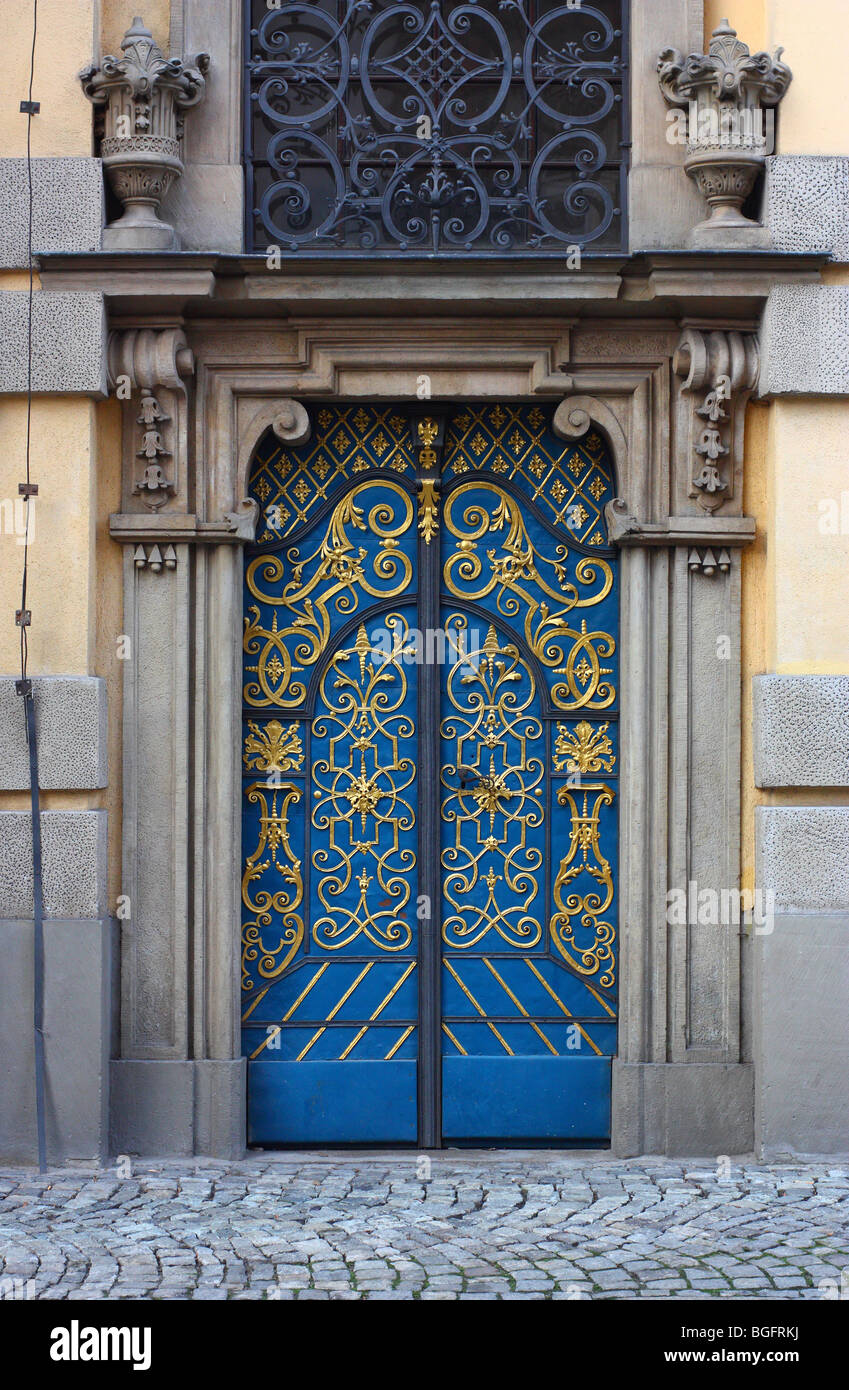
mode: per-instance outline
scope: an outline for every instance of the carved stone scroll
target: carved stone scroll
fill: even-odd
[[[692,462],[692,484],[690,493],[707,512],[714,512],[735,495],[735,479],[742,465],[745,407],[757,381],[759,361],[757,339],[754,334],[735,331],[704,331],[687,327],[681,338],[673,360],[674,372],[683,378],[682,390],[691,400],[689,449]]]
[[[134,329],[110,334],[107,353],[109,386],[126,404],[126,437],[133,440],[132,459],[128,458],[125,481],[125,508],[131,499],[139,499],[144,507],[156,513],[178,495],[186,477],[188,438],[187,386],[184,379],[194,373],[194,358],[181,329],[175,327],[162,329]]]

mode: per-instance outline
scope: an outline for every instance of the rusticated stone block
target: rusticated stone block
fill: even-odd
[[[103,215],[103,183],[101,160],[89,157],[41,157],[32,159],[33,223],[33,254],[87,252],[100,250]],[[29,184],[26,158],[2,158],[0,162],[0,206],[4,210],[0,222],[0,269],[25,268],[28,264],[28,238]]]
[[[48,676],[34,678],[33,687],[38,749],[39,785],[42,789],[79,790],[105,787],[107,782],[107,706],[105,682],[102,678],[82,676]],[[0,677],[0,790],[22,790],[31,786],[24,703],[15,690],[15,677]]]
[[[107,812],[99,810],[82,811],[45,811],[41,813],[44,905],[45,917],[94,918],[104,916],[107,910]],[[27,811],[2,811],[0,815],[0,919],[29,918],[33,913],[32,821]]]
[[[33,297],[32,387],[35,393],[106,395],[106,334],[103,295],[94,291],[37,291]],[[0,294],[0,337],[4,348],[0,355],[0,393],[25,393],[27,388],[27,361],[28,291],[9,290]]]
[[[761,337],[761,369],[757,392],[762,397],[773,395],[849,395],[849,287],[808,284],[778,284],[771,290],[764,316]]]
[[[768,675],[754,677],[753,690],[755,782],[758,787],[849,786],[849,677],[816,675]]]
[[[849,262],[849,158],[840,156],[782,155],[768,158],[765,203],[765,220],[776,250],[798,253],[802,251],[826,251],[835,261]]]
[[[758,868],[758,885],[763,891],[775,893],[774,910],[778,913],[816,913],[849,910],[849,807],[757,807],[756,826]]]

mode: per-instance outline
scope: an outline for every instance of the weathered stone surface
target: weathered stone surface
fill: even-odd
[[[754,750],[755,782],[758,787],[849,786],[849,677],[814,675],[770,675],[755,676],[753,684]]]
[[[680,1155],[737,1154],[752,1151],[753,1069],[748,1064],[695,1063],[628,1063],[613,1059],[613,1130],[611,1144],[614,1152],[626,1157],[644,1153],[663,1153]]]
[[[42,1178],[20,1170],[0,1171],[0,1277],[28,1281],[32,1298],[298,1299],[477,1300],[628,1298],[835,1299],[849,1259],[849,1168],[844,1164],[760,1166],[713,1159],[687,1164],[654,1159],[626,1163],[603,1154],[488,1152],[453,1153],[253,1155],[241,1162],[118,1160],[115,1166],[52,1172]]]
[[[111,1064],[112,1111],[110,1127],[112,1152],[117,1154],[174,1155],[191,1155],[193,1151],[193,1120],[194,1086],[193,1063],[189,1061],[157,1061],[119,1060]]]
[[[849,286],[778,284],[771,290],[764,316],[761,337],[761,371],[757,392],[762,397],[772,395],[849,395]]]
[[[68,918],[99,918],[107,913],[107,812],[100,810],[76,811],[45,811],[41,813],[44,907],[45,917]],[[33,908],[32,821],[28,811],[2,811],[0,815],[0,919],[31,918]]]
[[[849,807],[757,807],[756,812],[756,829],[758,864],[758,887],[774,894],[774,910],[778,913],[817,913],[849,910]]]
[[[100,159],[81,157],[36,157],[32,161],[33,223],[33,254],[95,251],[100,249],[103,217],[103,179]],[[5,210],[0,225],[0,269],[16,269],[28,267],[29,184],[26,158],[0,158],[0,206]]]
[[[242,253],[244,238],[243,205],[244,171],[240,165],[204,164],[188,164],[183,176],[171,189],[164,204],[164,213],[177,229],[183,250],[214,251],[238,254]]]
[[[838,156],[796,155],[777,155],[768,159],[764,217],[775,249],[788,252],[811,251],[826,251],[838,262],[849,262],[849,158]]]
[[[204,1154],[219,1158],[240,1158],[245,1150],[246,1061],[242,1057],[230,1060],[167,1061],[123,1059],[112,1062],[112,1103],[110,1127],[112,1152],[149,1156]]]
[[[763,1155],[849,1153],[849,1033],[845,1024],[849,1013],[849,912],[816,914],[782,914],[775,917],[772,932],[755,938],[756,1140],[757,1151]]]
[[[107,783],[107,706],[105,681],[101,678],[81,676],[44,676],[34,678],[33,687],[39,762],[39,784],[42,789],[78,790],[105,787]],[[0,790],[28,789],[30,785],[29,752],[27,743],[24,703],[15,690],[15,677],[0,677]]]
[[[104,1160],[108,1150],[109,1055],[112,1030],[114,924],[110,921],[52,921],[45,922],[45,1076],[47,1097],[46,1134],[50,1162]],[[0,921],[0,948],[3,964],[0,973],[0,1110],[0,1156],[4,1162],[33,1163],[37,1155],[34,1080],[33,1005],[33,924],[26,921]]]
[[[35,393],[106,395],[106,335],[103,296],[95,291],[42,291],[33,295],[32,387]],[[27,355],[28,291],[7,289],[0,297],[0,339],[4,344],[0,356],[0,393],[25,393],[27,386]]]

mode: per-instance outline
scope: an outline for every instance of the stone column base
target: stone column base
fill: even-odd
[[[115,923],[111,920],[51,919],[44,922],[45,962],[45,1008],[44,1012],[46,1128],[48,1163],[58,1165],[71,1160],[102,1162],[108,1156],[109,1067],[115,1004]],[[0,1058],[0,1161],[15,1164],[37,1163],[33,1013],[33,922],[24,920],[0,921]]]
[[[754,1076],[751,1064],[693,1063],[625,1063],[614,1058],[612,1080],[612,1152],[621,1157],[660,1154],[675,1157],[712,1157],[750,1153],[754,1145]]]
[[[153,1060],[116,1060],[111,1063],[112,1104],[111,1109],[110,1152],[133,1156],[180,1157],[198,1154],[234,1160],[244,1156],[246,1129],[246,1059],[232,1060],[169,1061]]]

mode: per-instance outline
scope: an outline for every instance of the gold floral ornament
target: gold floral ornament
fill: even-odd
[[[263,727],[251,721],[248,725],[250,732],[245,739],[244,762],[246,770],[252,769],[265,772],[283,772],[300,771],[304,757],[298,722],[286,726],[277,720],[271,720]]]
[[[603,771],[612,772],[616,761],[611,741],[607,734],[609,724],[605,723],[596,727],[583,720],[572,733],[565,724],[558,724],[558,735],[555,745],[554,767],[557,772],[564,771],[586,773]]]
[[[612,923],[603,919],[612,902],[614,889],[611,867],[600,846],[600,809],[613,804],[615,794],[606,784],[585,784],[580,790],[561,787],[556,799],[560,805],[569,808],[572,817],[568,851],[561,861],[553,890],[556,911],[549,922],[552,943],[567,962],[583,976],[597,976],[597,985],[609,989],[615,984],[615,959],[613,949],[616,933]],[[565,890],[585,874],[594,880],[602,891],[572,892],[564,897]],[[590,798],[594,794],[594,802],[590,810]]]
[[[302,901],[304,887],[300,861],[292,851],[288,824],[289,806],[301,800],[302,791],[294,785],[284,785],[272,792],[269,806],[269,787],[258,781],[246,789],[247,802],[260,805],[259,837],[256,847],[246,860],[241,889],[242,901],[253,917],[244,922],[242,934],[242,989],[249,991],[255,988],[251,967],[255,964],[259,977],[269,980],[277,979],[284,972],[304,939],[304,921],[298,910]],[[272,868],[284,885],[273,892],[264,887],[252,896],[251,887]]]
[[[429,546],[439,527],[438,514],[438,485],[435,479],[423,478],[420,482],[418,498],[419,502],[419,529]]]

